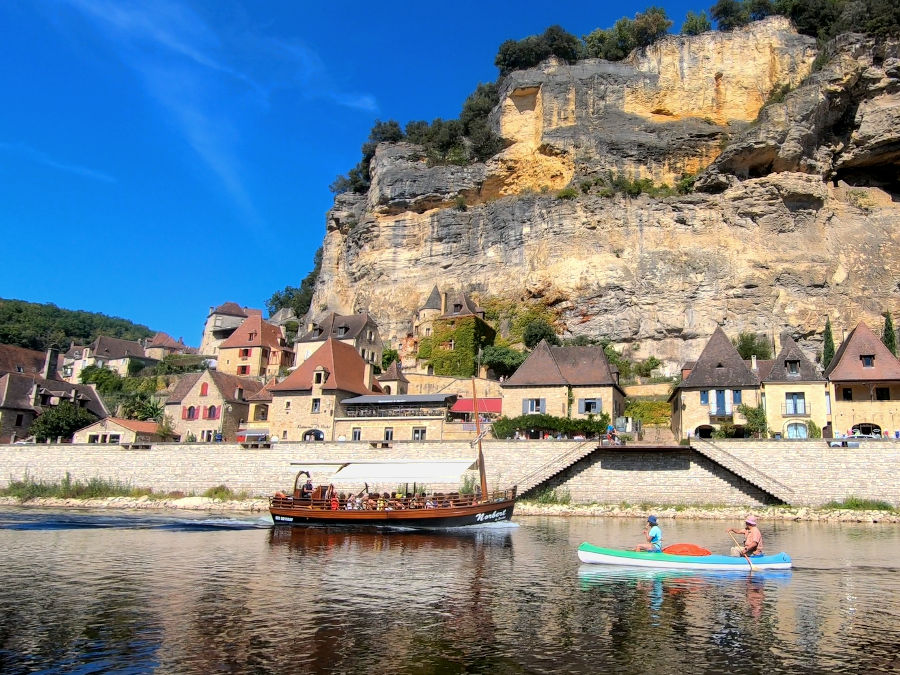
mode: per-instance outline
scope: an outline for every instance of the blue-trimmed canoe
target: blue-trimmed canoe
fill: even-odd
[[[578,556],[581,562],[591,564],[603,564],[668,569],[688,569],[745,572],[751,570],[747,558],[712,554],[699,556],[674,555],[665,553],[639,552],[598,547],[586,542],[578,547]],[[752,570],[781,570],[790,569],[792,565],[791,557],[782,552],[777,554],[751,557]]]

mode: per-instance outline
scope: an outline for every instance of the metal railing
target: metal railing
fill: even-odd
[[[802,401],[799,401],[793,404],[782,404],[782,408],[781,412],[783,417],[809,417],[811,414],[811,405]]]

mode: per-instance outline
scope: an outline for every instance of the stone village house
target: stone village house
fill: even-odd
[[[172,421],[175,433],[184,441],[191,436],[199,441],[211,442],[220,438],[224,441],[234,441],[237,437],[237,431],[248,418],[250,411],[249,397],[257,393],[264,386],[258,380],[240,377],[216,371],[207,370],[200,373],[189,373],[180,379],[166,402],[165,413]]]
[[[102,444],[142,445],[166,440],[158,432],[158,424],[154,421],[143,421],[108,417],[76,431],[73,437],[73,443]]]
[[[226,339],[218,345],[219,354],[217,370],[223,373],[245,377],[272,377],[293,365],[294,355],[291,348],[287,346],[282,328],[264,320],[258,315],[251,315]]]
[[[305,332],[299,335],[294,345],[296,363],[301,363],[307,359],[329,339],[334,339],[354,348],[364,361],[380,367],[382,362],[383,346],[377,323],[372,316],[365,312],[352,315],[341,315],[331,312],[317,322],[310,322]]]
[[[147,356],[143,345],[139,342],[104,336],[100,336],[90,344],[83,346],[71,345],[63,358],[63,378],[70,383],[81,383],[80,373],[83,369],[90,366],[103,367],[114,371],[123,377],[129,376],[129,370],[138,369],[155,364],[156,360]]]
[[[271,403],[261,402],[255,405],[268,405],[267,416],[272,437],[288,441],[307,440],[335,440],[335,420],[347,416],[343,400],[360,396],[383,393],[378,383],[374,381],[372,364],[365,361],[353,346],[344,343],[335,338],[329,338],[298,367],[281,382],[266,385],[272,397]]]
[[[227,302],[217,307],[211,307],[205,323],[199,350],[199,354],[213,358],[218,358],[218,349],[220,344],[234,333],[237,328],[250,316],[262,316],[262,310],[243,307],[233,302]]]
[[[502,412],[508,417],[532,414],[545,414],[559,417],[587,419],[591,415],[608,413],[612,421],[623,414],[625,394],[619,383],[619,371],[610,365],[601,346],[552,347],[543,339],[511,377],[502,383],[503,399]]]

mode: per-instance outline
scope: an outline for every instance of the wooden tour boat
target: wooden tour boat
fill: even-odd
[[[270,498],[270,512],[275,524],[308,525],[362,525],[419,528],[447,528],[469,526],[511,520],[517,488],[488,492],[481,442],[482,433],[476,413],[476,438],[473,443],[478,445],[478,459],[436,460],[373,460],[338,462],[311,462],[298,472],[291,495],[279,493]],[[418,484],[444,484],[458,482],[462,473],[472,468],[477,461],[481,489],[472,495],[453,492],[427,495],[404,492],[402,496],[393,493],[369,494],[368,482],[399,485]],[[311,467],[321,467],[334,471],[328,484],[306,489],[302,477],[310,478]],[[365,485],[363,490],[349,495],[336,489],[334,483],[349,482],[357,487]]]

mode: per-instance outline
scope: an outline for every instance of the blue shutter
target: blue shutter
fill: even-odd
[[[584,414],[585,412],[585,399],[578,399],[578,413],[580,414]]]
[[[708,394],[708,390],[701,390],[700,393],[700,401],[701,405],[708,405],[709,401]]]
[[[522,414],[525,415],[529,413],[529,399],[523,399],[522,404]]]
[[[540,400],[540,412],[541,414],[545,414],[546,410],[546,399],[542,398]]]
[[[742,403],[742,391],[740,390],[733,390],[733,403],[734,405],[738,405]]]

